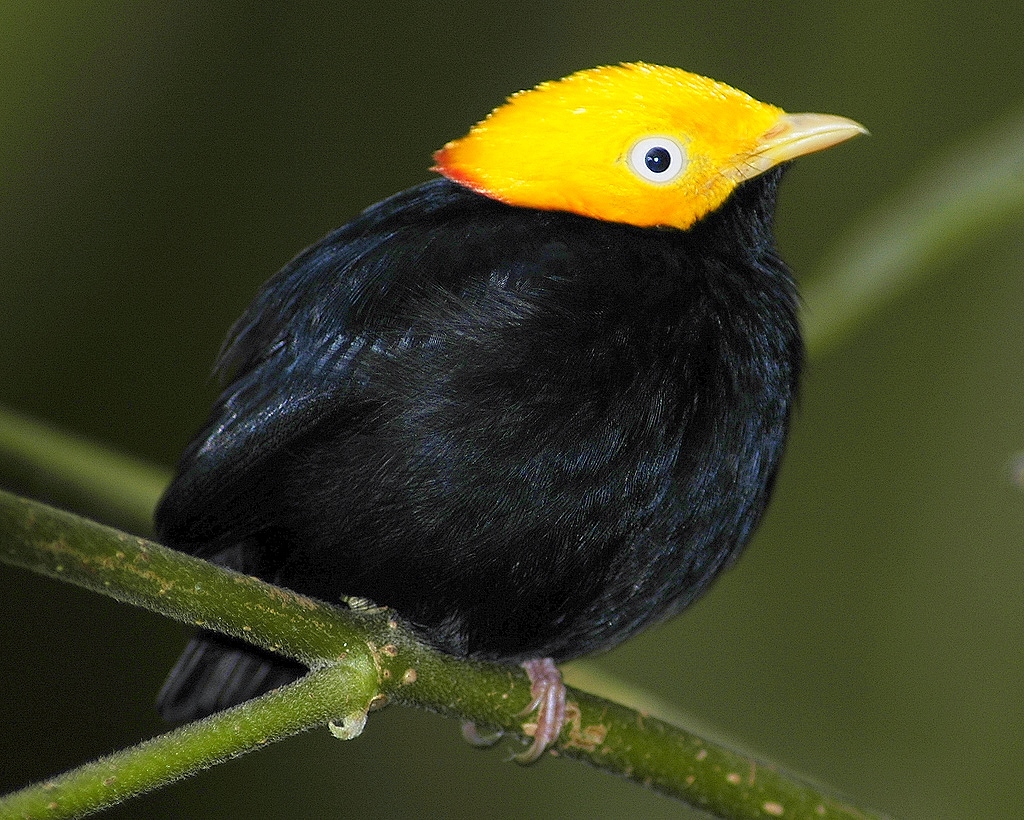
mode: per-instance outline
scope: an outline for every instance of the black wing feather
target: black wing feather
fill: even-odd
[[[166,542],[186,551],[207,556],[223,547],[224,538],[236,538],[267,527],[264,480],[274,477],[269,465],[300,435],[310,433],[329,409],[358,404],[360,359],[382,355],[380,338],[403,330],[400,304],[422,286],[420,262],[425,249],[423,237],[434,229],[429,216],[451,199],[451,183],[440,179],[382,201],[298,256],[268,282],[230,332],[217,361],[216,372],[228,384],[214,405],[207,425],[183,453],[176,478],[163,497],[156,514],[157,531]]]

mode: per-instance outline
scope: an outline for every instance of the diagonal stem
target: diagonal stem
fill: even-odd
[[[376,686],[376,671],[343,662],[313,672],[296,682],[243,705],[219,713],[79,767],[67,773],[0,798],[0,818],[74,818],[90,814],[294,734],[340,719],[351,732],[359,733]]]

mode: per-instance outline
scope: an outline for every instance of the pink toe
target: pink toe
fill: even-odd
[[[566,704],[566,691],[560,672],[551,658],[529,660],[522,665],[531,682],[532,701],[522,714],[536,713],[536,728],[531,746],[524,752],[514,757],[518,762],[526,764],[534,762],[558,737],[565,722]]]

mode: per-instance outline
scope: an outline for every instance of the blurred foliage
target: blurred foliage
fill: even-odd
[[[784,254],[798,272],[810,272],[868,212],[893,202],[919,169],[1021,106],[1024,39],[1017,4],[1004,0],[967,7],[949,2],[780,3],[564,2],[485,6],[470,3],[312,4],[39,2],[0,7],[0,188],[0,403],[168,466],[203,418],[216,387],[207,374],[221,337],[262,281],[302,247],[381,197],[426,178],[430,153],[517,89],[591,65],[637,58],[695,69],[788,109],[838,112],[867,124],[874,136],[796,164],[783,189],[778,232]],[[902,818],[1007,817],[1018,815],[1024,708],[1019,697],[1024,637],[1024,498],[1009,466],[1024,448],[1022,233],[1018,219],[933,262],[927,281],[883,308],[813,365],[774,507],[747,556],[692,611],[596,660],[757,752]],[[362,739],[340,745],[325,732],[297,738],[145,798],[111,817],[313,816],[328,811],[428,817],[679,817],[679,806],[611,778],[552,759],[527,771],[465,746],[449,724],[430,716],[392,709],[373,715]],[[0,750],[0,791],[161,731],[151,700],[186,638],[185,629],[81,591],[3,568],[0,689],[9,705]]]

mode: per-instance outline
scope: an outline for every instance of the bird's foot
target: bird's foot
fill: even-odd
[[[551,658],[529,660],[522,664],[531,682],[531,693],[533,697],[530,703],[520,714],[527,715],[536,712],[536,723],[532,734],[533,741],[529,749],[513,757],[518,763],[527,764],[536,761],[547,748],[557,739],[565,722],[566,710],[566,691],[561,674]]]

